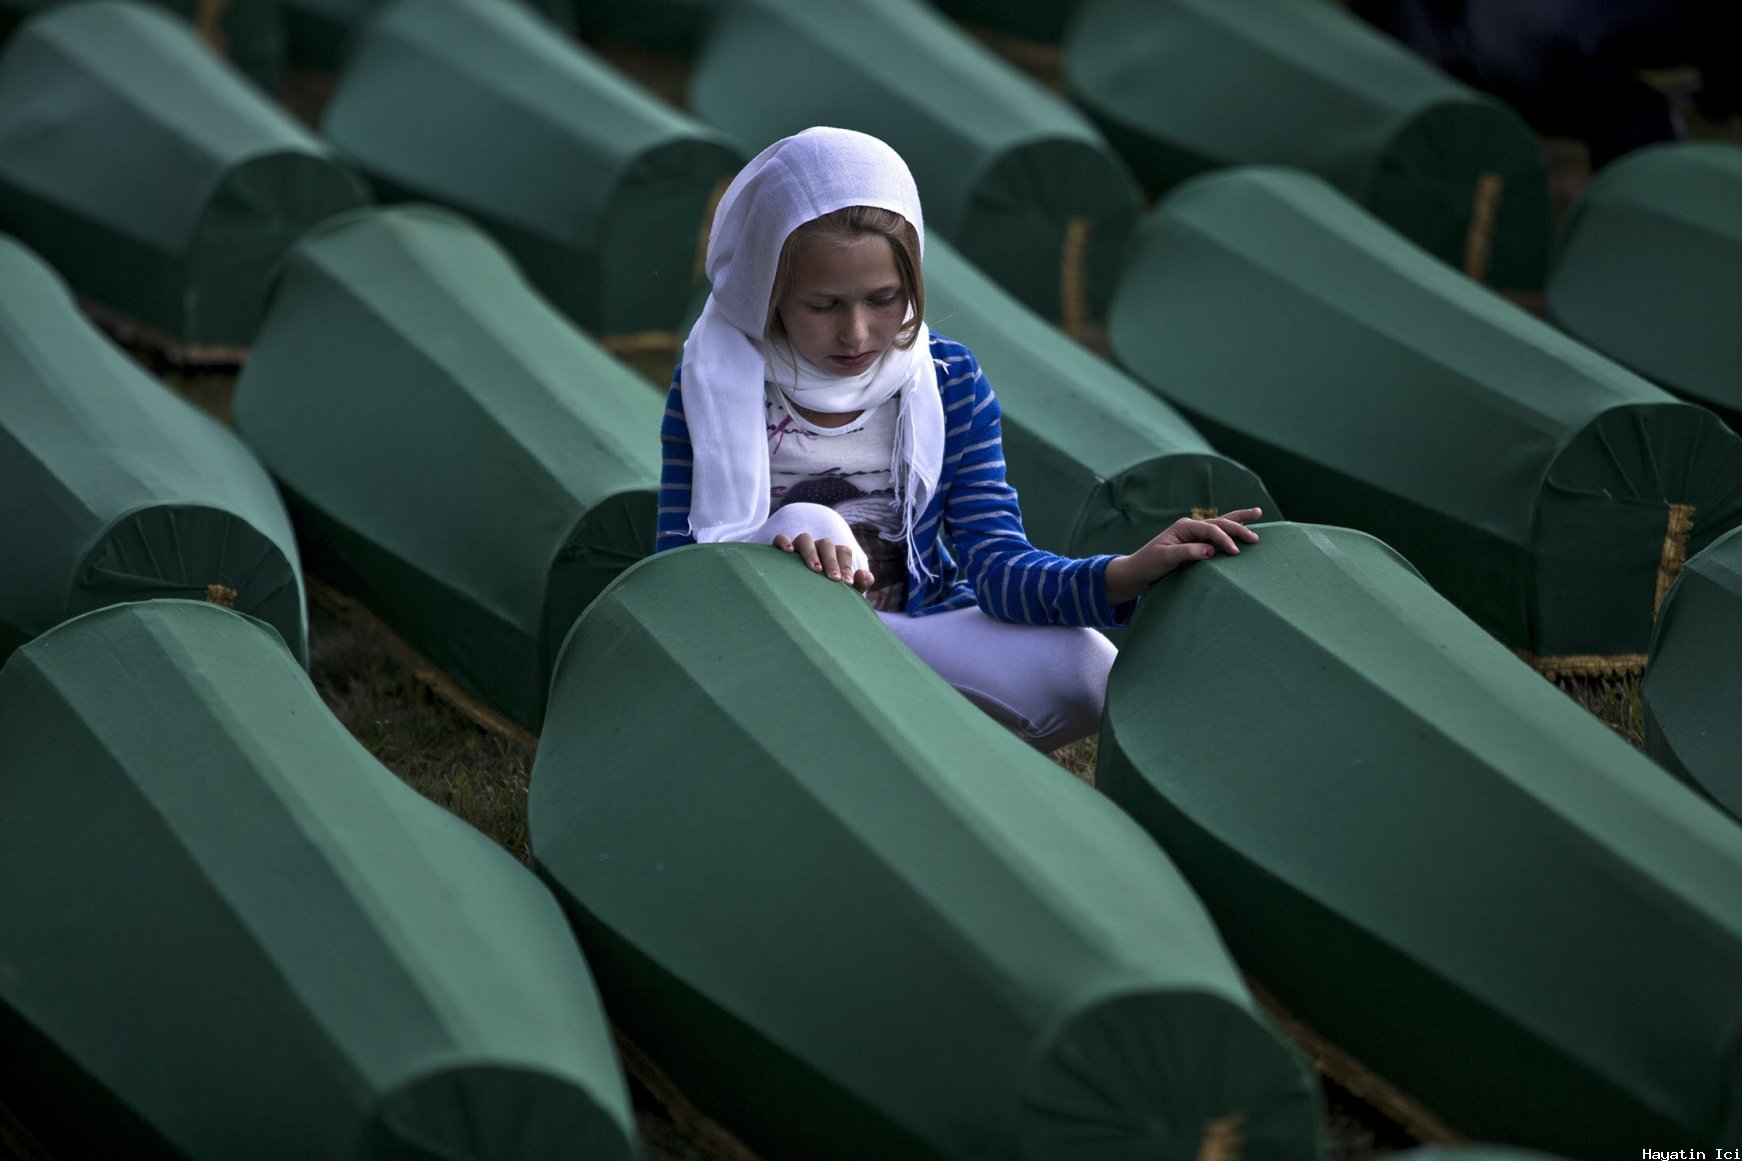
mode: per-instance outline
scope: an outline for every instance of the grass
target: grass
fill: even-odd
[[[1644,745],[1644,712],[1640,694],[1641,676],[1636,674],[1625,677],[1557,678],[1553,683],[1583,708],[1601,720],[1631,745],[1642,750]]]
[[[514,739],[479,725],[434,691],[400,660],[379,634],[317,601],[310,608],[310,674],[323,700],[353,736],[402,781],[480,830],[524,862],[531,862],[526,820],[531,757],[526,748]]]

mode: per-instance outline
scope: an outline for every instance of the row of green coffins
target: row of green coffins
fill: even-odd
[[[575,919],[619,1018],[707,1105],[732,1102],[749,1137],[770,1149],[847,1156],[1199,1157],[1234,1138],[1264,1158],[1318,1155],[1312,1077],[1255,1008],[1196,901],[1158,851],[1097,799],[958,698],[879,628],[862,603],[761,547],[688,549],[640,565],[582,618],[558,672],[559,702],[535,770],[532,826],[537,862]],[[233,614],[191,603],[153,601],[88,614],[26,646],[0,674],[8,882],[82,877],[76,903],[18,891],[2,897],[9,1091],[33,1126],[62,1147],[190,1156],[379,1156],[412,1146],[454,1157],[628,1156],[627,1108],[584,968],[549,904],[504,854],[383,772],[335,723],[273,634]],[[1378,544],[1338,531],[1269,525],[1259,552],[1189,572],[1138,628],[1114,689],[1115,762],[1161,787],[1188,826],[1181,861],[1216,888],[1252,959],[1293,980],[1365,970],[1358,996],[1294,998],[1324,1028],[1372,1006],[1375,967],[1399,993],[1387,1015],[1358,1017],[1417,1066],[1418,1091],[1454,1107],[1458,1090],[1528,1112],[1527,1138],[1593,1155],[1589,1140],[1725,1138],[1725,1022],[1713,1017],[1735,969],[1737,835],[1657,775],[1455,615]],[[1307,706],[1291,687],[1269,729],[1225,731],[1203,744],[1218,779],[1178,779],[1183,728],[1250,699],[1252,678],[1287,683],[1276,647],[1329,658]],[[1287,898],[1271,911],[1277,882],[1330,887],[1319,900],[1378,934],[1368,944]],[[1343,777],[1268,779],[1263,737],[1289,754],[1320,753]],[[1463,1003],[1417,1005],[1423,962],[1446,970]],[[1381,791],[1405,770],[1438,791],[1435,810]],[[668,729],[678,719],[711,738],[709,778],[696,779],[695,732]],[[1355,675],[1355,656],[1385,664],[1387,695]],[[1234,657],[1216,626],[1234,615],[1251,645]],[[816,764],[816,734],[793,723],[826,723],[834,762]],[[1427,761],[1415,738],[1424,722],[1448,744]],[[1251,884],[1225,846],[1275,872]],[[1426,880],[1398,889],[1396,846]],[[1490,896],[1473,894],[1483,877],[1527,871]],[[1342,789],[1333,806],[1303,807],[1311,786]],[[1480,817],[1481,858],[1469,859],[1464,816]],[[1322,744],[1326,720],[1348,721],[1341,748]],[[1486,1102],[1466,1121],[1507,1127]],[[1216,829],[1235,818],[1264,839]]]
[[[325,218],[370,201],[369,189],[338,155],[208,53],[190,28],[166,12],[112,0],[47,11],[19,28],[0,57],[0,225],[36,248],[86,297],[172,340],[197,347],[247,347],[254,337],[269,275],[295,237]],[[516,4],[484,0],[398,0],[366,22],[328,112],[327,131],[387,199],[418,197],[452,204],[491,228],[554,303],[594,332],[670,331],[690,296],[711,204],[740,160],[723,138],[632,86],[549,22]]]
[[[536,866],[566,906],[617,1022],[703,1108],[732,1109],[732,1129],[765,1155],[815,1157],[1195,1158],[1240,1155],[1280,1160],[1320,1156],[1317,1082],[1252,999],[1198,902],[1154,843],[1111,805],[958,696],[884,628],[864,601],[763,545],[681,547],[636,565],[582,615],[562,653],[532,779],[529,825]]]
[[[237,425],[287,491],[314,571],[355,592],[464,687],[526,726],[538,728],[555,651],[576,615],[622,569],[650,551],[658,478],[659,397],[543,302],[494,243],[459,218],[431,208],[403,207],[344,216],[312,232],[291,252],[234,400]],[[1261,482],[1214,452],[1171,409],[1021,308],[945,247],[934,244],[926,264],[939,324],[998,360],[1012,478],[1028,491],[1029,528],[1037,543],[1075,555],[1132,549],[1192,509],[1272,506]]]
[[[1548,286],[1549,317],[1576,337],[1675,392],[1714,409],[1734,427],[1742,428],[1742,280],[1742,148],[1726,142],[1668,144],[1641,150],[1605,167],[1575,204],[1567,220]]]
[[[298,551],[286,512],[266,472],[232,432],[158,384],[81,317],[64,283],[20,245],[0,235],[0,527],[11,550],[0,552],[0,657],[70,616],[120,601],[167,596],[206,598],[247,612],[273,625],[299,660],[307,657],[307,625]]]
[[[1742,997],[1742,829],[1616,736],[1445,602],[1396,554],[1362,533],[1304,525],[1269,525],[1243,554],[1182,569],[1145,598],[1110,678],[1097,784],[1157,837],[1204,901],[1237,961],[1293,1014],[1463,1133],[1600,1159],[1649,1141],[1677,1150],[1742,1139]]]
[[[725,142],[623,81],[553,24],[518,6],[477,0],[397,0],[362,22],[327,127],[389,197],[431,197],[475,215],[504,241],[540,287],[583,325],[610,335],[669,328],[692,282],[709,200],[738,159]],[[18,94],[0,117],[0,222],[38,246],[87,295],[166,334],[196,344],[245,345],[251,337],[267,270],[298,231],[367,196],[329,150],[217,64],[170,15],[112,2],[48,12],[22,28],[0,63],[0,95]],[[694,103],[746,142],[760,142],[819,120],[853,125],[884,136],[909,156],[936,224],[997,280],[1051,317],[1082,322],[1101,315],[1137,205],[1130,174],[1083,118],[915,0],[886,0],[836,11],[758,0],[720,22],[695,73]],[[1433,200],[1388,191],[1430,168],[1418,132],[1393,134],[1392,126],[1429,116],[1480,119],[1485,106],[1400,80],[1370,100],[1372,128],[1331,160],[1282,155],[1318,167],[1443,256],[1458,259],[1434,233],[1464,238],[1466,216],[1436,211],[1429,222],[1408,222],[1387,208]],[[1172,176],[1275,151],[1205,145]],[[901,52],[832,56],[832,45],[897,35]],[[1505,134],[1475,126],[1448,138],[1502,153]],[[1518,216],[1490,212],[1489,233],[1511,240]],[[761,63],[775,50],[791,65],[769,84]],[[1282,103],[1296,111],[1339,102],[1292,97]],[[936,86],[940,100],[915,103],[914,85]],[[1158,9],[1181,20],[1196,9],[1176,4]],[[1324,10],[1316,19],[1354,26],[1343,14]],[[1521,204],[1515,179],[1506,207]],[[1297,30],[1266,34],[1299,42]],[[879,73],[869,59],[901,67]],[[1146,78],[1177,71],[1143,67]]]
[[[15,652],[0,678],[0,1030],[0,1084],[10,1109],[59,1157],[326,1158],[617,1159],[636,1155],[627,1093],[591,977],[552,896],[504,850],[397,780],[345,732],[273,630],[235,613],[190,601],[154,601],[113,606],[69,621]]]
[[[1248,163],[1290,164],[1319,173],[1430,252],[1494,286],[1530,290],[1541,286],[1549,245],[1547,163],[1537,137],[1506,107],[1453,81],[1342,10],[1317,0],[1279,0],[1232,6],[1212,0],[1083,0],[1070,22],[1063,61],[1067,91],[1098,127],[921,0],[830,0],[824,3],[765,0],[725,5],[667,0],[595,16],[602,34],[659,43],[699,44],[689,103],[696,112],[734,132],[749,149],[817,122],[860,129],[888,140],[910,162],[934,226],[992,276],[1048,317],[1073,322],[1101,317],[1136,210],[1131,170],[1152,196],[1205,169]],[[1066,14],[1055,5],[992,6],[959,0],[941,5],[956,19],[997,23],[1029,36],[1065,35]]]
[[[1182,410],[1219,449],[1252,467],[1292,517],[1352,526],[1378,535],[1409,558],[1436,587],[1500,640],[1559,668],[1643,665],[1658,601],[1681,561],[1742,520],[1742,443],[1713,413],[1675,399],[1433,260],[1317,179],[1295,171],[1252,169],[1208,175],[1181,187],[1145,220],[1136,237],[1110,319],[1110,342],[1119,361]]]
[[[1646,749],[1665,768],[1681,776],[1738,819],[1742,821],[1742,722],[1737,713],[1737,658],[1742,655],[1742,529],[1734,529],[1689,561],[1666,596],[1654,631],[1649,665],[1640,689]]]

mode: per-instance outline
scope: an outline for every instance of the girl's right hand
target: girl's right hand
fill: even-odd
[[[1153,583],[1182,565],[1213,556],[1220,552],[1235,556],[1240,553],[1239,540],[1251,545],[1259,540],[1259,534],[1245,525],[1262,517],[1260,508],[1246,508],[1206,519],[1183,517],[1132,554],[1115,557],[1105,568],[1104,579],[1107,603],[1117,606],[1140,596]]]
[[[848,585],[861,593],[868,591],[874,582],[874,576],[868,569],[853,569],[853,550],[851,546],[837,545],[830,539],[814,539],[810,533],[802,533],[794,539],[783,534],[774,536],[772,543],[777,549],[798,555],[811,570]]]

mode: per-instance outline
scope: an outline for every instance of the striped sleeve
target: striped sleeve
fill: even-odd
[[[660,431],[661,451],[661,480],[658,499],[658,514],[655,551],[693,543],[689,519],[693,470],[693,455],[687,425],[683,413],[679,371],[674,374]]]
[[[1134,606],[1113,607],[1107,603],[1104,576],[1111,554],[1074,559],[1038,549],[1027,540],[1016,493],[1005,477],[999,403],[970,351],[953,343],[954,351],[944,359],[940,376],[946,408],[946,449],[944,476],[952,477],[944,507],[945,534],[960,563],[962,577],[972,588],[979,607],[998,620],[1023,623],[1076,625],[1105,628],[1124,626]]]

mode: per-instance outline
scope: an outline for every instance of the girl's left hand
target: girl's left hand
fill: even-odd
[[[1116,606],[1137,598],[1153,583],[1183,564],[1212,557],[1218,552],[1236,555],[1240,552],[1239,542],[1254,543],[1260,539],[1258,533],[1245,525],[1263,516],[1260,508],[1247,508],[1207,519],[1182,518],[1131,555],[1117,557],[1108,563],[1104,576],[1108,604]]]

